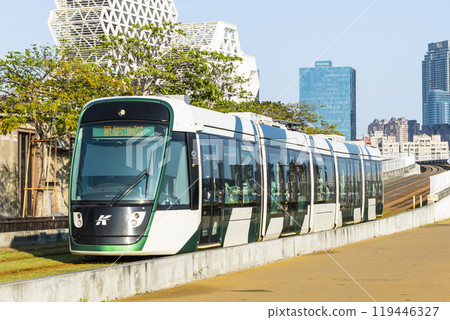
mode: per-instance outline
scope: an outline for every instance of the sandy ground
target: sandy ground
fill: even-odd
[[[166,290],[133,297],[121,301],[168,301],[189,302],[220,301],[233,302],[248,301],[257,302],[302,301],[333,302],[369,302],[426,301],[446,302],[450,301],[450,220],[443,223],[428,226],[390,236],[374,239],[324,252],[294,258],[247,270],[217,277]]]

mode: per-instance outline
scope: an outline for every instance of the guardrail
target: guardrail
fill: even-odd
[[[446,161],[450,158],[450,154],[448,153],[437,153],[439,154],[427,155],[421,155],[415,156],[415,158],[416,162],[433,161]]]
[[[382,171],[385,172],[396,170],[407,167],[414,164],[415,163],[415,159],[414,155],[403,155],[401,154],[396,157],[390,159],[386,159],[382,161]]]
[[[450,171],[448,171],[443,173],[436,175],[430,177],[430,194],[437,194],[437,193],[446,189],[450,187]]]

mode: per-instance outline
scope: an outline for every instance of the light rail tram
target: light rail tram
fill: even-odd
[[[70,251],[75,254],[88,255],[170,255],[217,247],[227,247],[338,228],[344,225],[373,220],[383,212],[383,193],[380,152],[375,148],[337,141],[318,135],[310,135],[292,130],[270,118],[250,113],[225,114],[191,106],[182,99],[171,97],[115,97],[93,100],[83,108],[77,131],[72,162],[69,201]]]

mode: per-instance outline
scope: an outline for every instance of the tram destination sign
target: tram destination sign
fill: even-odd
[[[109,137],[125,137],[142,136],[146,136],[146,137],[154,135],[155,130],[154,126],[140,126],[134,125],[136,126],[110,126],[94,127],[92,134],[94,138]]]

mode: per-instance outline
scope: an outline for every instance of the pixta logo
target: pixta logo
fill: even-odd
[[[106,226],[108,221],[110,220],[111,216],[112,215],[101,215],[97,221],[96,219],[96,225],[99,226],[97,225],[102,225]]]

